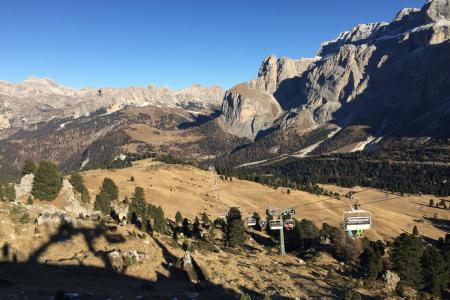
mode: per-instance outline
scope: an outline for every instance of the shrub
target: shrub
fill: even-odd
[[[0,200],[3,201],[9,201],[11,202],[15,200],[16,196],[15,190],[13,186],[11,185],[7,185],[3,187],[0,186]]]
[[[34,180],[33,184],[32,193],[35,199],[48,200],[54,200],[57,196],[62,186],[62,179],[56,166],[56,165],[49,161],[41,161],[37,169]]]
[[[27,205],[33,205],[33,200],[31,196],[28,196],[27,201]]]
[[[356,291],[352,290],[347,290],[344,296],[344,299],[347,300],[361,300],[362,298],[360,294]]]

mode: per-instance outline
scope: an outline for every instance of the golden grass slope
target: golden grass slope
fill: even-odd
[[[267,207],[284,208],[293,205],[297,206],[296,219],[307,218],[313,220],[319,227],[324,222],[337,226],[341,225],[342,213],[348,209],[347,200],[343,197],[339,200],[324,196],[318,196],[300,191],[291,191],[289,195],[284,187],[276,189],[256,183],[233,178],[232,182],[216,179],[215,173],[198,169],[192,166],[168,165],[150,160],[142,160],[134,163],[132,168],[112,170],[92,170],[83,173],[87,187],[93,196],[97,194],[104,178],[109,176],[120,188],[120,200],[126,196],[130,198],[136,186],[143,186],[148,203],[162,206],[168,218],[173,218],[177,210],[185,216],[192,218],[203,212],[208,213],[212,218],[216,218],[233,206],[240,207],[244,216],[255,211],[264,216]],[[353,189],[349,189],[326,185],[326,189],[339,192],[344,196],[349,190],[362,191],[354,196],[359,201],[362,208],[372,212],[373,218],[373,229],[366,233],[369,238],[386,240],[404,232],[411,232],[415,224],[418,228],[420,234],[434,239],[444,236],[445,232],[435,227],[426,217],[436,217],[446,220],[450,219],[450,211],[427,206],[430,198],[437,202],[439,198],[432,196],[402,196],[395,194],[389,194],[382,191],[357,187]],[[129,181],[131,176],[135,178],[134,182]]]

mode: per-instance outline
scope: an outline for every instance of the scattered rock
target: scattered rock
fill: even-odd
[[[391,292],[395,291],[400,280],[400,277],[395,272],[388,270],[383,274],[383,279],[385,283],[385,286],[386,290]]]

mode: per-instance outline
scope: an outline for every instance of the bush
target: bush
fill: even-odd
[[[360,294],[356,291],[352,290],[347,290],[344,296],[344,299],[347,300],[361,300],[362,298]]]
[[[33,184],[32,193],[35,199],[48,200],[54,200],[57,196],[62,186],[62,178],[59,173],[58,169],[55,164],[49,161],[41,161],[37,169],[34,180]]]
[[[31,196],[28,196],[27,201],[27,205],[33,205],[33,200]]]
[[[15,190],[13,186],[11,185],[7,185],[3,187],[1,185],[0,188],[0,200],[3,201],[7,201],[11,202],[15,200],[16,196]]]

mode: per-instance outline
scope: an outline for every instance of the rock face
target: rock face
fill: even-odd
[[[273,96],[265,92],[259,92],[250,88],[247,85],[243,84],[235,87],[226,93],[222,107],[222,120],[230,132],[239,137],[245,137],[251,140],[253,140],[257,133],[269,125],[279,116],[282,111],[280,106]]]
[[[65,211],[73,217],[77,217],[81,215],[86,216],[90,216],[94,211],[89,207],[84,207],[80,201],[79,196],[76,196],[73,190],[73,187],[68,180],[64,179],[63,184],[59,196],[61,196],[65,204]]]
[[[31,193],[33,187],[34,175],[35,174],[28,174],[23,176],[19,185],[15,185],[16,199],[18,199],[29,196]]]
[[[261,65],[257,79],[237,86],[225,94],[222,119],[229,132],[243,135],[250,138],[257,136],[259,131],[266,129],[279,130],[294,128],[300,133],[333,124],[343,128],[353,125],[362,125],[368,127],[368,133],[374,137],[392,136],[405,137],[450,137],[450,9],[449,0],[433,0],[426,3],[422,9],[402,9],[390,23],[374,23],[357,25],[349,31],[341,33],[335,40],[322,43],[316,58],[294,60],[283,57],[277,60],[273,55],[266,58]]]
[[[29,128],[42,121],[48,121],[55,118],[77,118],[88,115],[100,110],[107,113],[113,112],[129,106],[136,107],[155,105],[186,108],[204,107],[209,108],[219,108],[223,95],[223,91],[219,86],[204,87],[200,85],[193,85],[181,90],[173,90],[167,87],[157,87],[151,84],[148,88],[142,87],[116,88],[103,88],[99,89],[89,88],[78,90],[63,86],[48,78],[37,78],[31,77],[23,81],[15,84],[0,80],[0,131],[19,129],[24,127]]]

